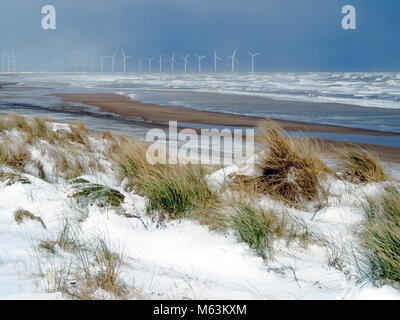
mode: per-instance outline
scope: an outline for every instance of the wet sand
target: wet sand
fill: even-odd
[[[265,118],[247,116],[205,111],[200,111],[186,108],[174,107],[167,107],[154,104],[145,103],[134,101],[127,97],[113,94],[60,94],[55,95],[66,102],[84,104],[98,107],[103,112],[112,113],[127,117],[132,120],[143,121],[143,125],[166,127],[169,121],[176,121],[188,124],[203,124],[219,126],[254,127]],[[400,136],[400,134],[395,133],[360,129],[329,125],[313,124],[275,119],[270,119],[275,121],[284,129],[288,131],[311,132],[318,132],[342,134],[351,134],[377,136]],[[344,145],[358,145],[374,149],[379,155],[382,160],[400,163],[400,148],[386,146],[365,144],[361,143],[346,143],[329,140],[323,140],[329,149],[339,144]]]
[[[155,124],[165,124],[173,120],[183,123],[205,124],[219,126],[255,127],[260,121],[265,120],[265,118],[206,111],[200,111],[186,108],[176,107],[168,107],[131,100],[130,98],[114,94],[58,94],[56,96],[67,102],[80,103],[97,107],[103,112],[113,113]],[[270,119],[275,121],[284,129],[288,131],[317,132],[333,133],[367,135],[382,136],[400,136],[400,134],[396,133],[378,131],[361,129],[329,125],[313,124],[275,119]]]

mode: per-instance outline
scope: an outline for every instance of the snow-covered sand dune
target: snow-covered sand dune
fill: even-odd
[[[39,139],[28,147],[31,159],[21,171],[2,165],[3,177],[0,186],[0,299],[66,299],[84,285],[79,275],[85,263],[90,264],[90,272],[99,276],[103,267],[89,251],[100,239],[124,261],[114,260],[119,266],[118,281],[126,290],[124,297],[135,299],[400,299],[400,292],[389,285],[377,287],[368,282],[358,283],[358,273],[352,252],[357,241],[355,232],[366,216],[360,205],[365,196],[377,194],[387,182],[358,185],[331,177],[323,182],[329,191],[325,205],[319,210],[296,209],[263,195],[257,200],[259,207],[287,212],[289,217],[296,217],[308,230],[322,238],[325,242],[311,241],[306,247],[296,239],[288,245],[285,240],[275,240],[273,246],[274,256],[264,261],[250,246],[242,242],[234,230],[217,231],[189,219],[159,221],[146,210],[147,200],[134,192],[128,192],[119,178],[118,167],[106,155],[111,141],[98,135],[88,137],[91,148],[86,159],[88,164],[95,159],[101,166],[92,166],[91,172],[85,172],[73,183],[55,169],[55,160],[47,151],[53,148],[66,152],[65,146],[51,145],[44,139]],[[100,185],[123,194],[123,201],[119,207],[93,201],[81,201],[73,196],[79,183]],[[233,166],[218,170],[207,177],[210,186],[222,195],[227,191],[222,186],[236,171],[245,172],[247,168]],[[111,299],[121,297],[100,287],[90,297]],[[2,144],[6,136],[15,140],[27,138],[22,132],[15,129],[3,131]],[[19,224],[14,215],[20,209],[30,212],[36,219],[25,219]],[[74,243],[74,251],[58,240],[62,234]],[[69,131],[71,126],[51,124],[56,132]],[[333,256],[340,260],[340,267],[331,261]],[[39,160],[43,165],[34,166]]]

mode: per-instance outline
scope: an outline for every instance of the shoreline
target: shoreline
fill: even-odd
[[[180,107],[165,106],[132,100],[128,97],[116,94],[101,94],[93,93],[73,94],[53,94],[64,102],[77,103],[98,107],[101,112],[112,113],[138,120],[143,121],[143,125],[149,124],[156,125],[163,125],[167,124],[169,120],[175,120],[182,123],[204,124],[208,125],[225,126],[252,127],[256,127],[260,121],[266,120],[266,118],[224,113],[209,111],[203,111]],[[371,130],[324,124],[317,124],[284,120],[273,118],[268,118],[278,123],[286,131],[316,132],[381,136],[400,136],[400,133]]]
[[[199,128],[190,127],[190,123],[220,126],[256,127],[259,122],[266,119],[264,118],[207,111],[202,111],[179,107],[168,107],[155,104],[145,103],[132,100],[128,97],[115,94],[105,94],[87,93],[85,94],[57,94],[53,95],[65,102],[83,104],[98,107],[101,112],[113,113],[120,116],[129,117],[129,120],[136,123],[140,122],[143,126],[154,127],[158,126],[164,128],[168,127],[168,121],[175,120],[179,122],[188,124],[185,128],[192,128],[198,131]],[[352,134],[368,136],[399,137],[399,133],[377,131],[329,125],[317,124],[313,124],[275,119],[269,119],[277,122],[285,131],[295,131],[307,133],[317,132],[343,134]],[[329,139],[318,139],[327,147],[328,151],[339,145],[348,146],[360,146],[366,148],[373,149],[379,156],[384,161],[400,163],[400,148],[396,147],[364,143],[354,143],[337,141]]]

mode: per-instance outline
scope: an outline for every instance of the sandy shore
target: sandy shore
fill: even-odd
[[[113,113],[138,119],[148,122],[159,124],[164,124],[171,120],[175,120],[179,122],[223,126],[255,127],[260,121],[265,120],[265,118],[245,116],[214,112],[193,110],[192,109],[176,107],[166,107],[154,104],[149,104],[131,100],[130,98],[114,94],[57,94],[63,100],[69,102],[81,103],[98,107],[101,111]],[[312,124],[292,121],[286,121],[277,119],[273,119],[284,129],[290,131],[315,132],[350,134],[384,136],[399,136],[400,134],[394,133],[352,128],[329,125]]]
[[[144,125],[154,126],[158,125],[163,127],[167,125],[168,121],[173,120],[183,123],[205,124],[219,126],[229,126],[252,127],[256,126],[261,121],[266,119],[261,118],[206,111],[199,111],[186,108],[173,107],[169,107],[133,101],[127,97],[113,94],[59,94],[58,97],[67,102],[80,103],[98,107],[101,111],[120,115],[128,117],[133,120],[139,120],[144,121]],[[311,124],[299,122],[278,120],[274,119],[283,129],[291,131],[312,132],[320,132],[342,134],[350,134],[380,136],[400,136],[396,133],[360,129],[329,125]],[[400,163],[400,148],[385,146],[357,143],[357,145],[372,148],[377,152],[382,160]],[[341,142],[324,140],[326,145],[329,149],[340,144],[347,144]]]

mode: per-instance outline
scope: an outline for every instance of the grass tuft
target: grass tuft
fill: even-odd
[[[46,228],[46,226],[43,221],[40,217],[36,216],[27,210],[20,209],[14,212],[14,218],[18,225],[22,224],[25,220],[30,220],[39,222],[43,227],[45,230]]]
[[[16,173],[12,173],[1,171],[0,174],[0,181],[1,181],[5,182],[7,186],[10,186],[16,183],[27,184],[31,184],[31,181],[28,179]]]
[[[321,148],[316,142],[306,138],[292,138],[285,134],[283,130],[273,122],[269,121],[265,121],[259,125],[260,133],[257,138],[257,143],[265,153],[261,161],[258,166],[262,173],[262,176],[256,178],[239,176],[235,178],[235,184],[240,185],[246,184],[256,189],[260,193],[268,194],[277,199],[294,206],[297,206],[305,201],[314,200],[318,194],[318,187],[319,179],[322,175],[332,171],[320,160]]]
[[[234,213],[231,218],[231,225],[238,233],[241,240],[249,245],[250,247],[255,249],[258,255],[260,255],[263,259],[267,259],[268,255],[272,253],[272,244],[274,239],[283,235],[286,226],[285,219],[277,215],[271,210],[266,210],[242,201],[233,205]]]
[[[18,142],[8,139],[5,141],[3,140],[0,145],[0,164],[5,165],[17,171],[23,172],[26,164],[30,161],[31,157],[27,144],[24,141]]]
[[[68,182],[68,184],[86,184],[91,183],[87,180],[82,178],[75,178],[77,179],[73,179]]]
[[[80,190],[70,196],[76,198],[83,198],[88,199],[95,202],[100,207],[105,207],[109,205],[111,206],[118,207],[124,202],[125,196],[118,191],[114,189],[106,187],[102,185],[98,184],[85,183],[83,178],[82,180],[76,179],[74,183],[79,185],[75,187]]]
[[[32,137],[34,137],[48,141],[49,143],[54,144],[57,138],[57,136],[56,132],[49,127],[47,123],[49,121],[36,117],[35,116],[31,122],[32,133]]]
[[[9,120],[8,128],[6,129],[11,129],[15,128],[25,132],[28,133],[32,133],[32,129],[27,119],[21,115],[16,113],[12,113],[10,116],[8,122]]]
[[[388,178],[385,174],[381,164],[377,156],[373,152],[363,148],[359,147],[355,147],[350,149],[341,148],[337,150],[341,157],[344,163],[346,169],[345,176],[353,183],[361,183],[376,182],[380,182],[388,180]]]
[[[47,281],[47,292],[59,292],[69,298],[81,300],[106,299],[128,299],[133,297],[136,292],[135,288],[126,284],[122,279],[122,268],[127,264],[123,253],[117,252],[111,249],[108,241],[99,236],[88,239],[80,228],[76,229],[65,220],[65,224],[59,235],[57,240],[53,241],[49,240],[41,241],[36,248],[35,252],[39,253],[43,251],[50,253],[47,257],[44,265],[41,257],[37,254],[37,269],[38,275],[42,277]],[[43,268],[43,265],[51,266]]]
[[[102,131],[101,138],[103,139],[110,140],[114,140],[115,138],[114,134],[110,131],[104,131],[103,133]]]
[[[190,214],[194,217],[193,211],[201,211],[212,208],[218,202],[218,198],[210,189],[205,179],[206,171],[204,167],[196,165],[164,165],[160,164],[152,165],[147,162],[146,157],[146,144],[132,144],[123,147],[118,151],[119,155],[117,160],[121,167],[124,177],[128,179],[130,187],[140,194],[148,199],[148,207],[149,211],[157,211],[171,219],[180,218]]]
[[[83,123],[79,122],[75,123],[69,123],[70,132],[68,135],[69,140],[83,145],[88,146],[88,136],[89,132],[87,128]]]
[[[86,172],[82,157],[72,148],[64,148],[64,150],[51,150],[49,151],[51,155],[54,160],[54,168],[57,175],[63,174],[66,180],[68,180],[76,178],[82,175]]]
[[[398,187],[386,187],[382,194],[375,198],[368,198],[364,208],[367,215],[367,221],[360,237],[361,243],[361,251],[363,255],[361,266],[361,271],[364,277],[373,281],[394,282],[400,282],[400,193]]]

